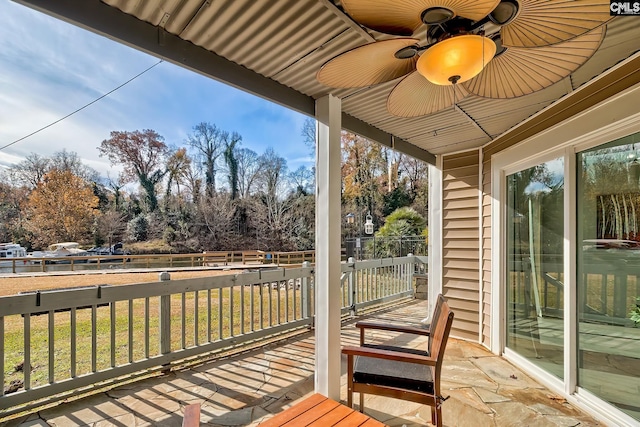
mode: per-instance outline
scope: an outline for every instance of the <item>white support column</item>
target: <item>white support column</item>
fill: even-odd
[[[443,156],[438,156],[436,160],[436,166],[429,165],[428,223],[428,293],[429,311],[426,315],[430,316],[433,310],[438,294],[443,292],[442,283],[443,272],[442,268],[443,256],[442,246],[443,242],[442,238],[443,230],[442,212],[443,196],[442,181],[443,177],[442,170]]]
[[[335,400],[340,400],[340,376],[341,372],[340,345],[340,273],[341,191],[341,99],[328,95],[316,101],[316,117],[317,121],[316,142],[316,248],[315,287],[316,296],[315,331],[316,340],[315,391]]]

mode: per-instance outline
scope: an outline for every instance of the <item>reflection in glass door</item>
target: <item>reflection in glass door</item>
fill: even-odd
[[[507,329],[506,346],[559,378],[563,378],[563,339],[564,335],[563,316],[563,191],[564,187],[563,172],[563,159],[560,158],[507,176],[507,257]]]
[[[577,214],[578,248],[577,258],[578,344],[578,385],[620,409],[635,419],[640,421],[640,306],[640,208],[640,134],[635,134],[614,142],[577,154]]]

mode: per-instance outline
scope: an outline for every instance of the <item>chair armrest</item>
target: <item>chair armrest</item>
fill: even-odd
[[[436,360],[429,356],[415,354],[398,351],[394,351],[367,347],[347,346],[342,348],[342,353],[351,356],[360,356],[404,362],[411,363],[433,366],[436,366]]]
[[[368,329],[382,330],[389,331],[414,334],[416,335],[429,336],[430,334],[430,327],[422,327],[408,326],[389,324],[385,324],[366,322],[356,322],[356,327],[361,329],[361,331]]]

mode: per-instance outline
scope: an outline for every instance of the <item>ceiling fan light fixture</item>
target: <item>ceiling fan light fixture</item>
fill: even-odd
[[[460,35],[443,40],[428,49],[419,58],[417,64],[417,71],[429,81],[438,85],[450,85],[467,81],[479,74],[494,56],[496,52],[496,44],[490,38],[478,35]]]

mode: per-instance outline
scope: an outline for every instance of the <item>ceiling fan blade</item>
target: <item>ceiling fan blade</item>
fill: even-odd
[[[320,68],[316,76],[318,81],[328,86],[338,88],[348,88],[365,87],[389,81],[405,75],[415,70],[419,55],[406,59],[398,59],[394,55],[399,49],[418,44],[418,39],[394,39],[371,43],[346,52],[330,60]]]
[[[507,47],[534,47],[547,46],[567,41],[584,34],[602,25],[611,19],[609,8],[611,3],[607,0],[520,0],[520,10],[515,19],[508,24],[501,28],[501,37],[503,45]]]
[[[501,54],[493,58],[480,74],[462,85],[471,93],[482,97],[503,99],[523,96],[548,87],[566,77],[578,68],[592,56],[599,47],[604,37],[605,27],[601,26],[584,35],[571,40],[551,46],[536,48],[508,48]]]
[[[341,2],[346,12],[357,22],[371,29],[388,34],[407,36],[411,35],[423,25],[422,14],[425,10],[432,8],[443,8],[452,11],[455,16],[460,16],[475,21],[482,19],[496,7],[500,0],[476,0],[472,1],[464,0],[396,0],[392,1],[386,0],[342,0]]]
[[[431,114],[450,107],[454,106],[454,87],[456,91],[455,98],[456,102],[466,97],[468,93],[464,87],[460,85],[446,86],[437,85],[430,82],[420,74],[418,72],[414,72],[399,82],[390,93],[387,102],[388,111],[395,116],[404,117],[416,117]]]

